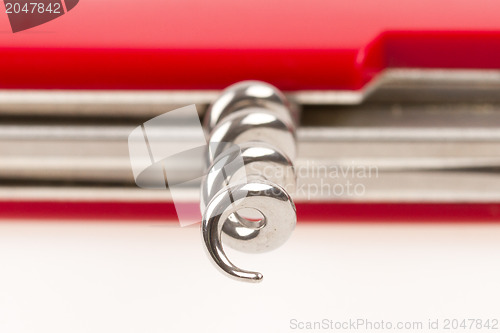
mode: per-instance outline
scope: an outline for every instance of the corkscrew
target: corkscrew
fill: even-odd
[[[218,269],[228,276],[244,281],[259,282],[263,277],[261,273],[242,269],[232,263],[226,255],[222,243],[242,252],[259,253],[273,250],[284,244],[290,236],[296,224],[296,209],[290,194],[294,192],[296,181],[293,163],[296,153],[295,132],[298,121],[298,111],[277,88],[264,82],[254,81],[244,81],[228,87],[209,108],[204,120],[204,127],[208,136],[207,163],[207,171],[201,187],[202,237],[207,253]]]

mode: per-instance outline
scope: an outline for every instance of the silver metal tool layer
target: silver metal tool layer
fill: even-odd
[[[198,110],[203,110],[218,98],[221,92],[217,90],[172,90],[168,91],[154,90],[130,90],[126,91],[112,90],[12,90],[0,90],[0,114],[13,115],[60,116],[121,117],[151,117],[167,111],[195,103]],[[470,70],[390,68],[384,71],[360,91],[336,90],[305,90],[285,92],[289,100],[301,105],[359,105],[376,95],[377,99],[389,100],[402,99],[417,101],[427,100],[470,101],[500,101],[500,70]]]
[[[296,203],[317,201],[330,202],[500,202],[500,71],[389,69],[364,90],[359,92],[325,91],[305,91],[289,92],[285,95],[303,109],[301,123],[296,129],[297,156],[294,162],[297,178],[296,193],[291,195]],[[128,155],[127,136],[137,124],[172,109],[194,103],[202,111],[221,94],[217,91],[31,91],[2,90],[0,94],[0,197],[4,200],[58,200],[93,201],[98,200],[136,202],[145,201],[171,201],[170,192],[140,189],[135,186]],[[367,189],[362,195],[350,196],[345,193],[311,192],[306,189],[320,186],[322,181],[333,186],[341,182],[354,181],[352,173],[344,172],[353,166],[376,167],[374,177],[358,179]],[[165,130],[165,142],[188,147],[194,139],[196,129],[185,127],[173,127]],[[188,161],[181,164],[173,175],[185,179],[195,172]],[[185,189],[185,201],[194,203],[199,195],[199,187]],[[322,177],[323,170],[339,170],[339,177]]]

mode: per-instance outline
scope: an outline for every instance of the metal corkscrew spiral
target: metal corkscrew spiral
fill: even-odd
[[[259,282],[263,277],[261,273],[240,269],[227,258],[221,241],[237,250],[253,253],[270,251],[284,244],[290,236],[296,224],[296,210],[290,194],[295,190],[295,174],[292,161],[296,155],[295,132],[298,121],[298,112],[278,89],[266,83],[257,81],[244,81],[228,87],[222,94],[209,108],[205,117],[204,127],[209,137],[207,157],[208,167],[201,189],[201,211],[203,216],[201,230],[204,244],[208,254],[216,265],[224,274],[237,279],[252,282]],[[249,210],[254,213],[251,218],[247,217]]]

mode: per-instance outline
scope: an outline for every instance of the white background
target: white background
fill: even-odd
[[[353,318],[393,321],[426,321],[430,318],[500,318],[500,225],[458,225],[306,224],[299,225],[288,243],[274,252],[258,255],[249,255],[228,251],[233,262],[243,268],[260,270],[265,276],[262,284],[246,284],[226,278],[214,268],[204,253],[198,227],[181,228],[174,224],[65,223],[27,222],[4,223],[0,223],[0,333],[29,332],[71,333],[76,332],[293,332],[289,320],[318,321],[323,319],[346,320]]]

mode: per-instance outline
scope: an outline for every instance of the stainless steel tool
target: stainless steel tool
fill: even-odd
[[[295,175],[292,160],[295,156],[295,130],[298,117],[296,109],[292,108],[284,96],[274,87],[266,83],[254,81],[246,81],[231,86],[211,105],[205,117],[205,128],[209,134],[208,155],[210,166],[202,184],[201,208],[203,215],[201,230],[204,243],[209,256],[221,271],[231,277],[246,281],[257,282],[262,280],[262,274],[237,268],[226,256],[221,240],[223,233],[227,240],[225,243],[238,250],[254,253],[269,251],[281,246],[290,236],[296,224],[296,209],[288,191],[295,188]],[[250,211],[254,215],[252,219],[243,216]]]

